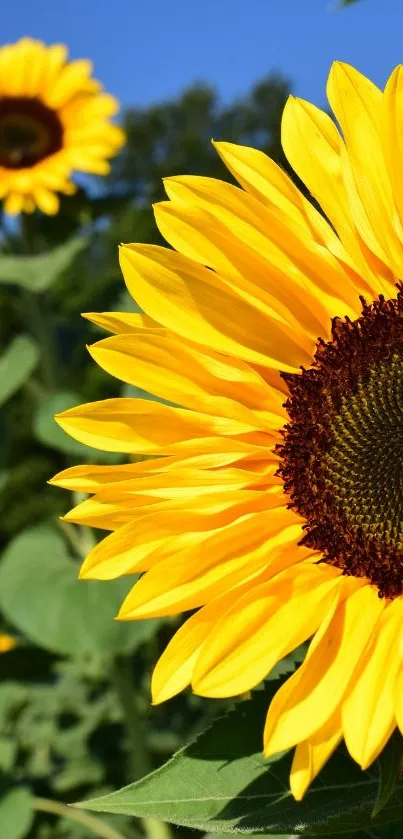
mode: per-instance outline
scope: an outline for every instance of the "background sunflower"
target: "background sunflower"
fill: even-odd
[[[76,171],[105,175],[109,170],[108,159],[120,149],[124,141],[124,131],[108,121],[117,111],[119,102],[112,96],[103,92],[100,83],[91,78],[92,64],[87,60],[67,61],[68,50],[63,44],[46,45],[30,38],[24,38],[16,43],[4,46],[0,51],[0,196],[4,201],[4,210],[11,215],[34,212],[35,207],[49,215],[57,213],[59,206],[58,192],[73,194],[76,188],[70,177]]]

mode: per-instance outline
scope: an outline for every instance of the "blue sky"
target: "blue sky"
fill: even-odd
[[[337,58],[354,64],[382,85],[393,66],[403,61],[403,0],[362,0],[341,11],[336,0],[64,0],[13,0],[3,4],[1,36],[3,42],[12,41],[26,34],[51,42],[62,40],[68,44],[73,57],[87,56],[93,59],[97,77],[126,104],[147,105],[173,96],[193,81],[204,80],[216,85],[223,100],[227,101],[246,92],[252,83],[271,70],[279,70],[292,80],[295,93],[323,106],[326,76],[332,60]]]

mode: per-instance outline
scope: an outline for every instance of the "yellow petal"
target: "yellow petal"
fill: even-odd
[[[213,144],[227,167],[237,179],[242,186],[257,198],[270,205],[274,205],[285,217],[302,227],[305,232],[311,233],[311,228],[306,216],[303,196],[287,174],[283,171],[279,165],[260,150],[227,142],[218,142]],[[175,184],[175,179],[168,179],[168,189],[172,180]]]
[[[85,126],[90,125],[97,125],[102,126],[105,120],[115,115],[119,108],[119,104],[116,98],[109,94],[101,93],[94,96],[77,96],[68,102],[62,109],[62,116],[64,124],[68,126],[79,124]]]
[[[57,78],[49,88],[46,95],[46,100],[48,105],[53,108],[59,108],[64,105],[67,100],[81,91],[86,84],[92,72],[92,62],[85,59],[81,59],[66,64],[61,70]]]
[[[217,438],[215,451],[213,446],[210,452],[202,454],[156,458],[134,463],[106,466],[86,465],[74,466],[62,471],[49,480],[50,484],[81,492],[93,493],[101,490],[106,487],[111,488],[117,483],[150,474],[156,474],[182,471],[186,469],[218,469],[236,462],[256,472],[256,480],[261,473],[271,475],[278,466],[278,458],[273,453],[273,461],[267,450],[257,449],[247,455],[240,446],[234,450],[227,441]]]
[[[134,481],[132,477],[120,482],[113,482],[111,486],[103,486],[98,491],[98,498],[108,500],[122,496],[123,500],[127,495],[139,494],[162,499],[188,499],[190,505],[198,500],[200,496],[215,493],[226,493],[248,488],[267,491],[270,485],[277,485],[278,490],[282,491],[281,481],[277,481],[275,477],[266,474],[258,475],[254,471],[232,468],[212,470],[196,469],[178,469],[174,471],[138,475]],[[278,464],[273,463],[273,472]]]
[[[36,204],[41,211],[47,215],[54,215],[58,212],[59,206],[59,198],[54,193],[42,186],[39,185],[34,188],[33,197]]]
[[[17,215],[21,213],[23,209],[24,203],[24,196],[20,194],[11,192],[5,200],[4,205],[4,211],[9,215]]]
[[[400,223],[396,224],[398,235],[400,235],[403,218],[403,189],[401,181],[401,174],[403,162],[403,146],[401,132],[401,128],[403,112],[403,67],[401,65],[395,68],[388,81],[385,90],[383,100],[383,116],[381,128],[382,134],[382,140],[386,164]]]
[[[32,97],[41,95],[47,67],[47,49],[43,43],[26,38],[26,43],[24,51],[25,67],[25,72],[23,78],[23,83],[24,95]]]
[[[150,557],[159,559],[168,553],[184,547],[185,540],[181,531],[183,527],[178,519],[172,520],[172,514],[165,513],[165,522],[163,513],[156,519],[155,515],[149,516],[144,514],[122,526],[116,531],[105,538],[92,549],[86,558],[80,570],[80,578],[91,579],[113,579],[120,576],[146,570],[150,565]],[[184,535],[191,541],[192,534],[188,533]],[[178,536],[183,538],[174,538]]]
[[[117,492],[115,497],[110,491],[106,499],[100,494],[79,504],[64,516],[65,521],[113,530],[128,522],[133,520],[135,516],[151,513],[158,517],[161,513],[170,512],[172,517],[188,515],[191,510],[194,515],[209,520],[211,528],[225,525],[244,515],[274,508],[286,504],[286,499],[280,487],[274,485],[265,491],[239,490],[230,489],[225,491],[207,493],[199,496],[192,496],[190,503],[186,493],[179,497],[162,500],[155,496],[126,492]],[[200,529],[204,529],[203,522]],[[183,527],[186,523],[184,518]]]
[[[241,185],[252,194],[293,220],[302,227],[305,233],[314,237],[317,242],[324,244],[329,251],[340,260],[354,269],[357,269],[350,255],[330,225],[316,209],[303,195],[290,178],[275,162],[261,151],[256,149],[225,142],[219,142],[214,145],[226,165]]]
[[[337,61],[332,67],[328,80],[327,91],[330,104],[342,129],[347,149],[347,155],[342,161],[343,168],[350,167],[351,177],[346,183],[351,207],[354,211],[355,223],[363,239],[371,250],[400,276],[402,272],[403,264],[401,252],[402,248],[394,225],[397,220],[390,183],[386,169],[380,133],[382,121],[382,95],[380,90],[369,80],[352,67]]]
[[[166,614],[175,614],[183,610],[197,607],[248,577],[252,577],[270,563],[270,549],[295,537],[295,531],[288,528],[295,522],[295,516],[285,508],[280,506],[271,510],[254,513],[232,521],[207,537],[195,550],[193,546],[157,564],[138,581],[123,603],[119,617],[126,619],[140,618]]]
[[[143,497],[139,494],[127,498],[123,504],[122,499],[107,501],[101,500],[95,497],[83,501],[67,513],[62,519],[66,521],[107,530],[115,530],[132,521],[135,514],[143,515],[148,509],[152,509],[156,504],[156,500],[147,497]]]
[[[139,467],[145,467],[149,466],[154,469],[159,462],[155,460],[136,463],[132,463],[106,466],[84,465],[74,466],[62,471],[49,480],[50,484],[75,491],[92,493],[100,490],[105,486],[110,487],[117,483],[136,477],[139,472]]]
[[[27,61],[34,42],[29,38],[22,38],[17,43],[5,45],[0,51],[0,88],[2,96],[20,96],[25,93],[26,75],[29,65]]]
[[[174,246],[191,257],[220,271],[226,272],[203,245],[206,241],[209,246],[213,244],[231,263],[231,283],[241,291],[249,281],[250,293],[256,292],[263,303],[268,293],[277,306],[278,315],[282,315],[281,304],[299,319],[304,328],[312,330],[316,340],[319,328],[321,335],[326,334],[329,318],[342,311],[354,316],[357,309],[357,296],[350,276],[328,250],[317,244],[311,230],[304,229],[287,214],[281,214],[277,207],[264,206],[252,196],[233,186],[213,179],[193,176],[175,177],[175,189],[181,188],[181,202],[164,202],[155,206],[157,221],[164,236]],[[196,244],[198,249],[189,252],[188,248]],[[306,310],[311,306],[310,317]],[[187,193],[187,203],[183,200]]]
[[[219,697],[238,695],[254,687],[265,678],[277,662],[313,634],[327,614],[340,585],[340,571],[329,566],[306,565],[303,561],[309,552],[297,546],[301,534],[296,525],[293,543],[293,558],[297,565],[244,594],[224,616],[218,619],[198,661],[193,678],[194,691],[204,696]]]
[[[310,103],[303,100],[290,97],[286,104],[282,119],[282,145],[290,164],[319,203],[339,235],[357,273],[356,280],[359,292],[365,294],[369,291],[374,299],[382,291],[390,296],[394,281],[390,271],[367,248],[356,231],[344,180],[341,156],[342,142],[334,124],[328,115]]]
[[[47,58],[44,84],[43,91],[44,99],[46,96],[47,92],[58,76],[67,59],[68,53],[67,47],[63,44],[53,44],[47,48]]]
[[[286,417],[281,398],[262,380],[258,373],[245,363],[206,350],[202,352],[169,336],[144,329],[136,334],[107,338],[88,348],[96,362],[109,373],[122,380],[170,401],[203,413],[228,417],[262,429],[273,427],[276,431],[283,425]]]
[[[141,498],[136,506],[136,497],[130,496],[130,505],[124,500],[116,504],[98,498],[83,502],[66,515],[66,520],[87,524],[96,518],[99,526],[117,531],[96,545],[87,557],[80,571],[80,576],[102,579],[113,578],[122,574],[145,570],[163,558],[193,546],[198,550],[203,542],[226,525],[233,523],[242,516],[258,510],[259,506],[250,494],[231,492],[223,504],[217,505],[217,495],[213,494],[202,500],[184,498],[174,502],[149,503],[153,499]],[[260,493],[260,503],[265,497]]]
[[[148,454],[159,454],[163,448],[165,454],[175,453],[175,446],[185,439],[194,439],[217,435],[226,437],[246,435],[253,430],[252,426],[231,419],[207,416],[196,412],[171,407],[147,400],[126,398],[117,398],[99,402],[89,403],[70,409],[55,417],[58,424],[74,438],[88,445],[107,451],[134,452]]]
[[[341,725],[340,712],[338,708],[327,722],[310,738],[298,744],[296,748],[290,775],[290,785],[294,798],[298,801],[302,800],[309,786],[341,741],[343,735]]]
[[[401,665],[397,674],[394,689],[394,704],[396,721],[400,731],[403,735],[403,669]],[[400,643],[398,646],[398,654],[401,660],[403,659],[402,639],[400,639]]]
[[[165,332],[164,327],[162,327],[146,315],[140,313],[122,312],[104,312],[102,313],[82,313],[82,316],[103,329],[117,334],[121,333],[126,334],[133,332],[137,334],[140,329],[157,329]]]
[[[96,148],[90,147],[80,148],[74,145],[69,151],[69,159],[71,168],[92,174],[103,175],[107,175],[110,171],[110,165],[108,161],[104,159],[106,152],[105,148]]]
[[[153,672],[151,686],[153,704],[158,704],[167,700],[181,691],[190,684],[194,667],[200,652],[208,637],[210,631],[219,616],[223,615],[244,592],[254,586],[254,581],[248,581],[248,584],[236,586],[233,590],[215,598],[186,621],[175,634],[162,654],[157,663]]]
[[[301,347],[302,335],[291,335],[291,329],[279,321],[271,320],[257,308],[238,296],[214,273],[181,255],[157,246],[133,245],[122,247],[120,252],[121,264],[127,286],[142,308],[152,317],[185,339],[196,342],[228,355],[267,366],[295,372],[302,363],[310,363],[310,353]]]
[[[344,737],[351,755],[364,770],[371,764],[382,750],[395,726],[394,705],[394,686],[397,672],[401,664],[401,656],[397,648],[400,634],[403,615],[403,600],[399,598],[385,609],[373,639],[360,665],[360,670],[343,705],[342,713]]]
[[[256,220],[251,222],[230,214],[227,219],[221,205],[214,200],[217,189],[215,185],[212,198],[200,207],[181,203],[161,202],[154,207],[156,220],[161,233],[170,244],[186,256],[221,273],[235,293],[258,307],[269,316],[280,320],[286,324],[302,326],[314,342],[319,334],[327,334],[329,318],[320,298],[309,292],[305,275],[297,265],[276,245],[274,231],[270,238],[259,230]],[[287,238],[282,241],[290,242],[290,231],[287,229]]]
[[[265,754],[270,755],[286,749],[310,737],[325,724],[341,702],[384,608],[384,603],[378,596],[376,589],[370,586],[363,586],[338,605],[335,611],[316,634],[304,663],[299,669],[280,689],[272,701],[267,717],[264,735]],[[347,584],[360,586],[362,582],[351,577]]]

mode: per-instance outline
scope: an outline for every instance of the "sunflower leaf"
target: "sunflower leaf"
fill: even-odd
[[[35,341],[29,335],[18,335],[12,340],[8,346],[0,356],[0,405],[7,401],[10,397],[16,393],[19,389],[31,375],[39,360],[39,350]]]
[[[372,813],[372,819],[383,809],[389,800],[395,789],[402,771],[403,751],[403,739],[399,731],[396,729],[380,756],[378,761],[379,771],[379,784],[377,796]]]
[[[65,543],[61,535],[48,526],[41,525],[20,533],[11,543],[4,553],[0,567],[0,607],[5,617],[21,632],[31,640],[48,650],[59,654],[80,656],[97,661],[119,654],[126,655],[152,636],[160,624],[159,620],[122,623],[113,621],[120,604],[133,582],[133,577],[107,582],[77,580],[79,564],[68,556]]]
[[[75,258],[87,245],[87,239],[82,236],[75,236],[66,242],[48,252],[31,256],[21,255],[0,255],[0,284],[8,284],[17,285],[34,292],[42,292],[50,288],[58,278],[72,263]]]
[[[397,824],[374,829],[372,828],[360,830],[356,832],[342,833],[342,839],[401,839],[403,828],[402,822]],[[260,833],[254,835],[260,839],[267,839],[270,835],[270,839],[298,839],[299,834],[266,834]],[[206,835],[202,839],[223,839],[232,835],[235,836],[238,834],[222,833],[215,832]],[[316,835],[316,839],[329,839],[325,834]]]
[[[151,817],[208,832],[280,835],[326,835],[364,830],[370,823],[370,836],[374,835],[375,826],[395,821],[403,816],[403,784],[399,784],[379,814],[371,821],[371,815],[377,794],[377,770],[363,773],[342,747],[338,750],[312,785],[302,802],[295,802],[289,790],[289,776],[292,756],[289,752],[265,761],[262,755],[262,733],[268,704],[278,685],[271,682],[267,690],[256,692],[250,701],[237,704],[233,710],[213,723],[211,727],[183,749],[161,768],[137,782],[111,794],[77,804],[84,809],[141,817]]]
[[[28,834],[33,820],[33,812],[30,793],[28,789],[24,787],[18,787],[7,790],[3,793],[0,792],[0,822],[2,835],[8,839],[22,839]]]

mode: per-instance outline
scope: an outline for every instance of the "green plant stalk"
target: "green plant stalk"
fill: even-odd
[[[41,367],[44,386],[51,391],[57,386],[57,367],[54,362],[55,352],[53,337],[53,325],[44,305],[42,305],[37,293],[32,292],[25,288],[21,288],[21,298],[24,310],[24,321],[31,323],[31,330],[41,349]],[[30,256],[35,255],[34,236],[32,224],[32,217],[22,213],[21,220],[21,233],[25,255]]]
[[[83,552],[83,544],[80,532],[77,525],[70,524],[62,519],[57,519],[56,523],[60,530],[61,530],[77,558],[81,559],[86,557]]]
[[[112,680],[124,715],[130,747],[129,759],[130,771],[135,781],[139,779],[150,772],[152,768],[146,744],[144,721],[139,713],[132,684],[129,662],[126,658],[115,658],[112,670]]]
[[[32,806],[34,811],[49,813],[69,820],[78,822],[85,826],[101,839],[125,839],[124,835],[120,832],[106,824],[100,818],[69,806],[57,801],[38,797],[34,797],[32,801]]]
[[[21,297],[24,309],[25,320],[31,324],[31,331],[38,343],[41,349],[41,361],[40,363],[43,381],[46,388],[50,391],[54,390],[58,386],[57,366],[55,363],[55,350],[53,338],[53,329],[51,320],[45,310],[45,306],[41,306],[38,295],[26,289],[21,289]]]
[[[133,776],[132,780],[137,780],[150,772],[152,768],[146,743],[146,733],[144,721],[139,713],[133,688],[130,668],[128,659],[122,658],[115,658],[112,670],[112,680],[124,715],[130,747],[130,769]],[[142,822],[149,839],[172,839],[172,833],[169,825],[153,818],[143,817]]]

